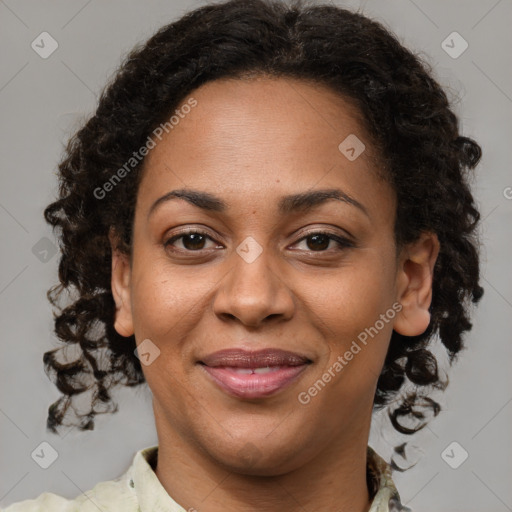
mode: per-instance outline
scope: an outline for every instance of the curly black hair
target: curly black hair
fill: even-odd
[[[93,429],[95,414],[118,411],[108,391],[115,385],[135,386],[145,382],[139,359],[135,355],[135,337],[121,337],[114,328],[115,305],[111,291],[111,248],[108,236],[111,229],[119,235],[119,250],[131,255],[132,226],[143,158],[105,194],[99,191],[147,141],[149,137],[196,88],[212,80],[262,75],[307,80],[335,91],[358,109],[364,126],[397,196],[395,235],[397,248],[416,240],[422,232],[435,232],[441,244],[434,270],[430,325],[423,334],[409,338],[393,332],[374,400],[374,410],[387,406],[390,420],[398,431],[409,435],[426,425],[424,414],[417,408],[428,407],[435,416],[439,411],[439,404],[427,396],[434,388],[445,389],[447,381],[439,376],[438,361],[429,348],[436,335],[448,352],[450,365],[463,347],[463,333],[471,329],[470,308],[484,294],[479,282],[479,264],[477,226],[480,216],[470,189],[468,171],[475,168],[481,157],[481,148],[475,141],[460,134],[458,121],[442,88],[432,76],[431,68],[417,55],[406,49],[385,27],[363,15],[331,5],[310,5],[305,1],[231,0],[195,9],[162,29],[130,52],[103,91],[96,111],[70,139],[59,165],[59,197],[44,210],[45,220],[60,231],[59,282],[46,294],[55,307],[55,333],[66,345],[44,353],[45,371],[64,395],[48,408],[47,430],[57,434],[59,425],[79,426],[80,430]],[[86,391],[92,393],[86,412],[76,411],[75,398]],[[63,308],[56,303],[65,289],[76,294]],[[58,361],[58,355],[67,347],[74,346],[76,356]],[[410,428],[401,421],[409,416],[416,424]],[[406,384],[414,387],[404,395]]]

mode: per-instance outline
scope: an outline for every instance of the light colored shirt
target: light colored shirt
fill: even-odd
[[[3,512],[188,512],[194,512],[193,508],[186,510],[174,501],[162,485],[154,472],[158,454],[158,444],[139,450],[135,455],[131,465],[123,475],[113,480],[98,483],[91,489],[73,499],[67,499],[54,493],[44,492],[34,499],[25,500],[9,505]],[[391,478],[391,467],[368,445],[367,458],[367,480],[372,501],[370,512],[412,512],[409,508],[401,506],[398,492]]]

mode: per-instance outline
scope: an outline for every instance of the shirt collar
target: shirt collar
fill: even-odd
[[[370,492],[373,499],[369,512],[412,512],[410,508],[403,506],[398,492],[391,477],[391,466],[368,445],[367,452],[367,479]]]
[[[186,510],[174,501],[169,495],[158,479],[153,469],[156,465],[158,453],[158,444],[139,450],[135,455],[131,466],[127,472],[127,484],[136,495],[141,512],[186,512]],[[367,479],[372,503],[369,512],[413,512],[408,507],[404,507],[400,501],[400,497],[391,477],[391,467],[368,445],[367,452]]]

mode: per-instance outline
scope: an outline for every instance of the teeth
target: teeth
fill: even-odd
[[[251,369],[252,368],[240,368],[236,367],[231,369],[235,371],[236,372],[242,374],[265,374],[279,369],[279,367],[263,367]]]
[[[268,373],[277,369],[276,367],[272,368],[268,367],[264,367],[262,368],[258,368],[254,369],[254,373],[259,374],[264,374]]]

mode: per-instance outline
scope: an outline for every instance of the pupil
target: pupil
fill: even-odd
[[[316,244],[316,246],[314,241],[313,244],[310,244],[308,240],[308,248],[313,249],[325,249],[328,247],[330,239],[325,235],[313,235],[307,238],[310,240],[315,240],[318,242],[319,239],[324,241],[324,243]],[[313,245],[313,247],[310,246]]]
[[[205,238],[200,234],[195,233],[197,234],[191,233],[193,234],[188,234],[184,236],[183,242],[184,246],[188,249],[202,249],[201,242],[204,244],[204,240],[199,240],[203,238]],[[192,244],[186,242],[189,240],[192,239]],[[196,245],[199,244],[199,246]]]

